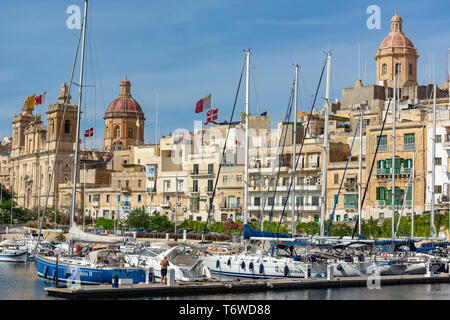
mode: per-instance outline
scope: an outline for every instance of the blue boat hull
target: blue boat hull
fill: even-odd
[[[113,274],[117,274],[120,279],[133,279],[133,283],[145,282],[146,278],[144,270],[133,268],[120,269],[114,268],[105,268],[99,269],[79,266],[70,264],[58,263],[57,273],[58,281],[67,282],[71,282],[83,284],[111,284],[112,282]],[[38,276],[47,279],[56,280],[55,272],[57,263],[41,257],[35,256],[35,262]]]

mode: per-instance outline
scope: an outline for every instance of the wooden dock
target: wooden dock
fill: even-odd
[[[173,286],[165,285],[158,283],[126,285],[120,285],[119,288],[112,288],[112,285],[102,285],[84,286],[69,288],[56,288],[50,287],[45,289],[49,295],[69,299],[107,299],[136,297],[159,296],[182,296],[186,295],[228,293],[257,292],[272,290],[303,289],[320,288],[366,287],[372,282],[367,275],[363,277],[346,277],[329,280],[325,278],[295,279],[275,279],[232,281],[199,282],[183,283],[177,283]],[[414,284],[446,283],[450,283],[450,274],[439,274],[432,277],[427,277],[424,275],[407,275],[385,276],[380,276],[380,286]]]

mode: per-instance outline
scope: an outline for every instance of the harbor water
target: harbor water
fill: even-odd
[[[282,290],[250,293],[234,294],[226,294],[218,292],[217,294],[158,297],[139,298],[137,299],[166,300],[450,300],[450,284],[424,284],[418,285],[383,286],[379,289],[359,288],[306,289],[302,290]],[[37,276],[34,263],[12,263],[0,262],[0,300],[50,300],[59,299],[47,295],[45,288],[53,286],[53,282],[42,279]]]

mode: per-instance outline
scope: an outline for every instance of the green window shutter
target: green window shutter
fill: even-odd
[[[337,204],[338,202],[338,194],[334,195],[334,204]]]
[[[410,187],[412,186],[408,187],[406,196],[406,200],[412,200],[412,187]]]
[[[380,197],[380,187],[376,187],[376,200],[381,200]]]
[[[381,167],[381,160],[377,160],[377,169],[380,169]]]

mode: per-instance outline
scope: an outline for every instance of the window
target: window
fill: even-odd
[[[440,185],[435,185],[435,193],[441,194],[442,192],[442,186]]]
[[[118,138],[120,137],[120,128],[118,125],[115,129],[115,137]]]
[[[126,187],[129,187],[129,180],[126,180]]]
[[[344,221],[348,221],[348,214],[345,214],[344,217]]]
[[[314,215],[314,222],[317,222],[315,223],[319,222],[319,216],[318,215]]]
[[[409,75],[411,75],[412,77],[413,73],[413,66],[411,63],[409,66]]]
[[[106,202],[109,203],[110,199],[110,195],[106,195]]]
[[[440,135],[436,135],[436,143],[442,143],[442,136]]]
[[[334,184],[338,184],[339,182],[339,174],[334,174]]]
[[[304,197],[302,196],[297,196],[296,199],[296,206],[303,206],[304,204]]]
[[[398,75],[401,73],[401,64],[399,63],[397,63],[395,67],[395,74]]]
[[[142,180],[138,180],[138,186],[140,189],[142,182]]]
[[[210,163],[212,164],[208,164],[208,174],[213,174],[214,172],[214,164]]]
[[[199,167],[198,164],[194,164],[193,167],[193,174],[198,174],[199,170],[198,172]]]
[[[442,165],[442,158],[438,157],[440,158],[435,158],[435,165],[438,166]]]
[[[65,134],[69,134],[70,132],[70,120],[65,120],[64,126],[64,130]]]
[[[240,199],[242,198],[238,197],[237,198],[237,207],[240,208],[241,207],[241,203]]]
[[[411,134],[405,134],[404,137],[404,150],[414,150],[415,148],[415,134],[413,133]]]
[[[227,220],[227,214],[221,214],[221,222],[226,222]]]
[[[142,198],[142,197],[143,196],[139,195],[137,197],[137,202],[140,203]]]
[[[341,216],[340,215],[336,215],[336,221],[339,222],[341,221]]]
[[[193,215],[189,215],[189,220],[193,221]]]
[[[379,219],[384,219],[384,213],[379,213]]]
[[[286,197],[282,197],[282,204],[283,206],[287,204],[287,202],[288,198]]]
[[[198,180],[193,180],[193,192],[198,192]]]
[[[213,190],[213,180],[208,180],[208,184],[207,189],[208,192],[212,192]]]
[[[223,183],[226,183],[228,179],[228,176],[225,176],[224,174],[223,179]]]
[[[316,196],[312,196],[312,206],[317,206],[319,205],[319,201],[320,197]]]
[[[387,66],[388,65],[384,64],[382,66],[382,74],[385,75],[387,74]]]
[[[381,136],[378,136],[377,139],[377,144],[379,140],[379,143],[378,151],[387,151],[387,136],[385,135]]]
[[[121,180],[118,180],[118,188],[121,188]]]
[[[236,208],[235,198],[234,196],[230,196],[230,208]]]
[[[198,216],[197,219],[197,221],[201,221],[201,216]]]
[[[261,204],[261,198],[259,197],[254,197],[254,206],[260,206]]]
[[[268,197],[268,205],[270,206],[274,205],[274,197]]]
[[[242,180],[242,176],[241,175],[237,175],[236,178],[237,182],[241,182]]]
[[[90,203],[92,199],[91,195],[89,195],[89,203]]]
[[[132,128],[128,128],[128,138],[132,138],[133,136],[133,129]]]

